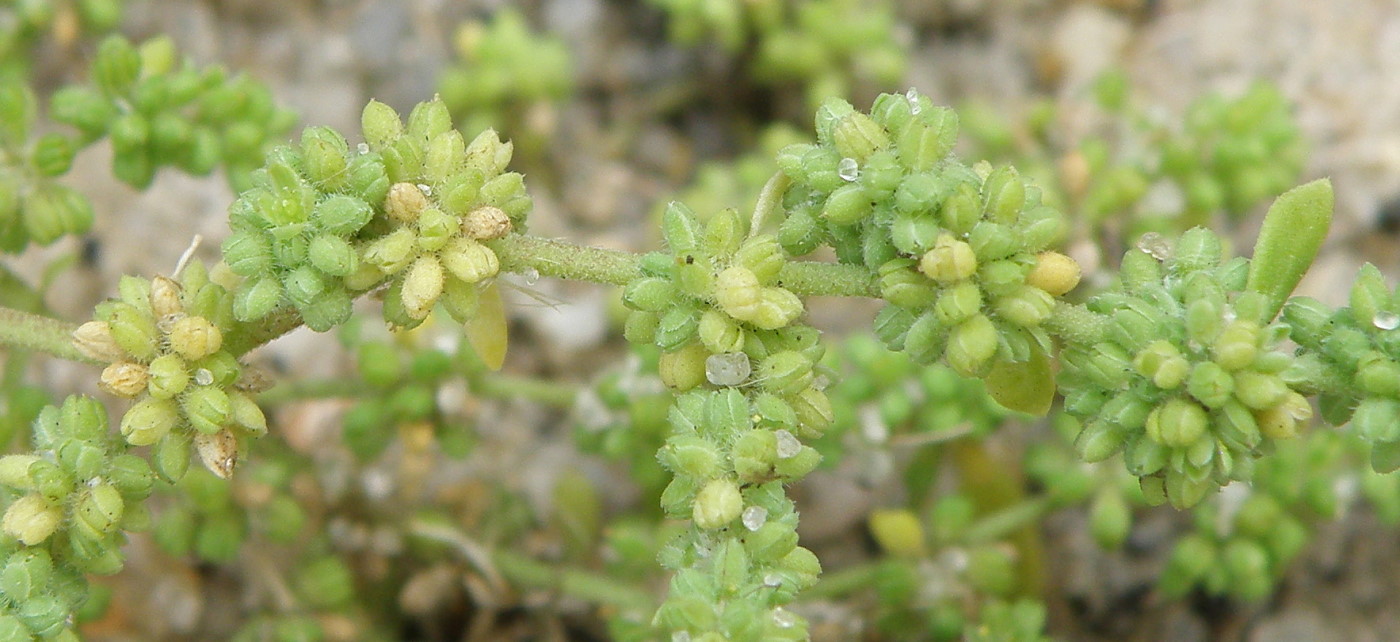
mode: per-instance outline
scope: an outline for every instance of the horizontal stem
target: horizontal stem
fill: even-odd
[[[656,608],[658,602],[650,592],[620,583],[617,579],[598,573],[541,562],[509,550],[498,550],[492,553],[492,560],[500,574],[515,586],[536,589],[550,590],[566,596],[596,604],[610,605],[622,609],[648,612]]]
[[[88,357],[77,350],[73,343],[72,334],[78,326],[58,320],[0,306],[0,347],[39,351],[73,361],[98,364],[98,360]]]
[[[513,234],[489,243],[497,254],[502,272],[526,272],[532,270],[543,276],[619,285],[630,283],[641,275],[638,256],[627,252],[581,246],[560,241],[525,235]]]

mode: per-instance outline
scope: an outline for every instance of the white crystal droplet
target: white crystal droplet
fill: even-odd
[[[911,87],[906,91],[905,98],[910,103],[911,114],[917,115],[921,112],[922,106],[920,100],[920,96],[918,92],[915,88]]]
[[[799,440],[792,433],[785,429],[780,429],[775,431],[777,456],[782,459],[787,459],[796,456],[801,450],[802,446]]]
[[[537,269],[531,267],[525,269],[521,274],[526,285],[533,285],[539,280],[540,275]]]
[[[766,523],[768,512],[766,508],[759,506],[748,506],[742,513],[741,520],[744,526],[750,531],[756,531]]]
[[[362,155],[370,153],[370,146],[366,143],[362,142],[357,145],[357,149],[358,153]]]
[[[839,160],[837,171],[839,177],[845,181],[852,182],[858,178],[860,173],[858,162],[852,158],[846,157]]]
[[[432,187],[428,185],[420,183],[416,185],[419,190],[426,196],[432,196]]]
[[[751,375],[751,363],[747,354],[743,352],[734,352],[711,355],[705,361],[706,377],[711,384],[718,386],[736,386],[742,384]]]
[[[772,587],[779,587],[782,583],[781,577],[776,573],[770,573],[764,576],[763,582],[765,586]]]
[[[1372,320],[1373,325],[1377,328],[1383,330],[1393,330],[1400,326],[1400,315],[1390,312],[1381,310],[1375,313]]]
[[[1150,232],[1143,235],[1139,240],[1136,245],[1138,249],[1152,256],[1159,261],[1165,261],[1171,258],[1172,252],[1170,243],[1160,234],[1154,232]]]
[[[691,642],[692,638],[688,631],[677,631],[672,634],[671,638],[672,642]]]
[[[210,370],[203,368],[198,368],[194,374],[194,380],[197,385],[205,386],[213,384],[214,379],[213,375]]]
[[[773,623],[778,627],[786,629],[795,626],[797,622],[797,616],[791,612],[781,607],[776,607],[772,612]]]

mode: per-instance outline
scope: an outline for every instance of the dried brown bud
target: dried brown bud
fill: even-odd
[[[416,221],[420,213],[429,206],[428,199],[422,190],[415,184],[402,182],[392,185],[385,199],[385,211],[393,219],[402,223],[412,223]]]
[[[231,475],[236,464],[238,455],[237,451],[238,445],[236,437],[229,430],[224,430],[211,434],[198,432],[194,433],[194,444],[197,452],[206,468],[222,479],[228,479]]]
[[[103,371],[100,378],[99,385],[102,389],[110,393],[124,397],[133,398],[146,390],[148,378],[148,368],[143,365],[124,361],[110,364]]]
[[[152,281],[150,299],[154,316],[158,320],[171,316],[181,314],[185,311],[181,298],[181,288],[180,284],[164,276],[157,276]]]
[[[103,362],[109,363],[123,360],[127,358],[125,351],[120,348],[115,341],[108,323],[101,321],[90,321],[83,324],[73,332],[73,342],[76,349],[88,357]]]
[[[482,206],[471,211],[463,218],[462,227],[464,234],[470,238],[478,240],[490,240],[504,237],[512,231],[513,225],[507,214],[498,207],[490,206]]]

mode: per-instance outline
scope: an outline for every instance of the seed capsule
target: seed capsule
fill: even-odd
[[[692,518],[697,528],[708,530],[723,527],[738,517],[743,509],[743,500],[738,487],[732,480],[721,478],[709,480],[697,493],[693,503]]]
[[[99,385],[102,389],[116,395],[133,398],[146,389],[148,378],[147,368],[139,364],[128,362],[116,362],[106,367],[101,374]]]
[[[229,479],[237,462],[237,440],[231,432],[224,430],[214,433],[197,433],[194,437],[195,448],[204,466],[221,479]]]

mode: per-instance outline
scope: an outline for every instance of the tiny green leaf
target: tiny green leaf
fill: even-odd
[[[1333,203],[1333,190],[1329,179],[1324,178],[1302,185],[1282,194],[1269,209],[1255,247],[1245,289],[1264,295],[1268,302],[1267,312],[1270,319],[1275,316],[1314,260],[1327,234],[1332,215]]]

